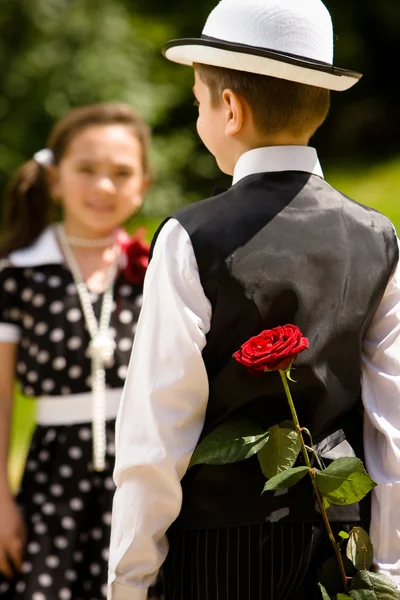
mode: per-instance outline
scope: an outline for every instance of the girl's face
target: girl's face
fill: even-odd
[[[148,183],[148,178],[143,171],[142,146],[129,127],[117,124],[113,125],[91,125],[75,134],[59,164],[49,169],[49,183],[52,196],[59,199],[63,205],[65,226],[70,235],[86,237],[106,236],[130,216],[138,212],[142,204],[143,195]]]

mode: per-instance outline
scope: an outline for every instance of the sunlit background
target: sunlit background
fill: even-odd
[[[171,38],[198,35],[214,0],[61,0],[0,0],[0,187],[2,191],[12,172],[35,152],[46,146],[46,138],[54,122],[72,107],[104,100],[126,101],[136,107],[154,130],[152,158],[154,182],[138,222],[146,224],[150,235],[165,215],[182,205],[208,195],[215,184],[229,185],[229,179],[219,173],[213,158],[202,148],[195,131],[196,109],[193,105],[191,69],[168,63],[160,54],[162,43]],[[394,0],[325,0],[335,22],[337,66],[362,71],[365,75],[356,87],[345,93],[333,94],[330,118],[312,142],[318,147],[326,177],[332,184],[359,202],[372,206],[388,215],[400,227],[399,189],[400,185],[400,116],[398,92],[400,21],[400,1]],[[33,401],[18,397],[14,421],[10,474],[16,486],[33,421]]]

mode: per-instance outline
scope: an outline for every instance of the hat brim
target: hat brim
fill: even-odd
[[[336,91],[344,91],[355,85],[362,76],[360,73],[339,68],[327,63],[267,49],[229,42],[206,36],[199,38],[187,38],[172,40],[165,44],[162,51],[167,59],[177,63],[190,66],[194,63],[200,63],[269,76]]]

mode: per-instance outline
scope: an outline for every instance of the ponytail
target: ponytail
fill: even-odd
[[[30,160],[21,167],[12,178],[6,189],[3,206],[2,219],[3,234],[0,241],[0,258],[5,258],[12,252],[32,244],[50,222],[51,202],[45,175],[45,168],[35,160]]]

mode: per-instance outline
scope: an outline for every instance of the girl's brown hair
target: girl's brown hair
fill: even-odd
[[[35,241],[49,223],[54,219],[55,207],[51,199],[46,179],[45,167],[32,159],[23,165],[12,178],[7,186],[3,205],[2,226],[4,234],[0,244],[0,257],[6,257],[12,251],[28,246]],[[120,103],[102,103],[82,107],[72,110],[57,123],[51,132],[46,146],[52,151],[56,166],[60,162],[74,136],[88,126],[101,125],[122,125],[130,128],[141,144],[142,152],[143,169],[145,174],[149,174],[149,150],[150,134],[149,129],[138,114],[130,106]]]

